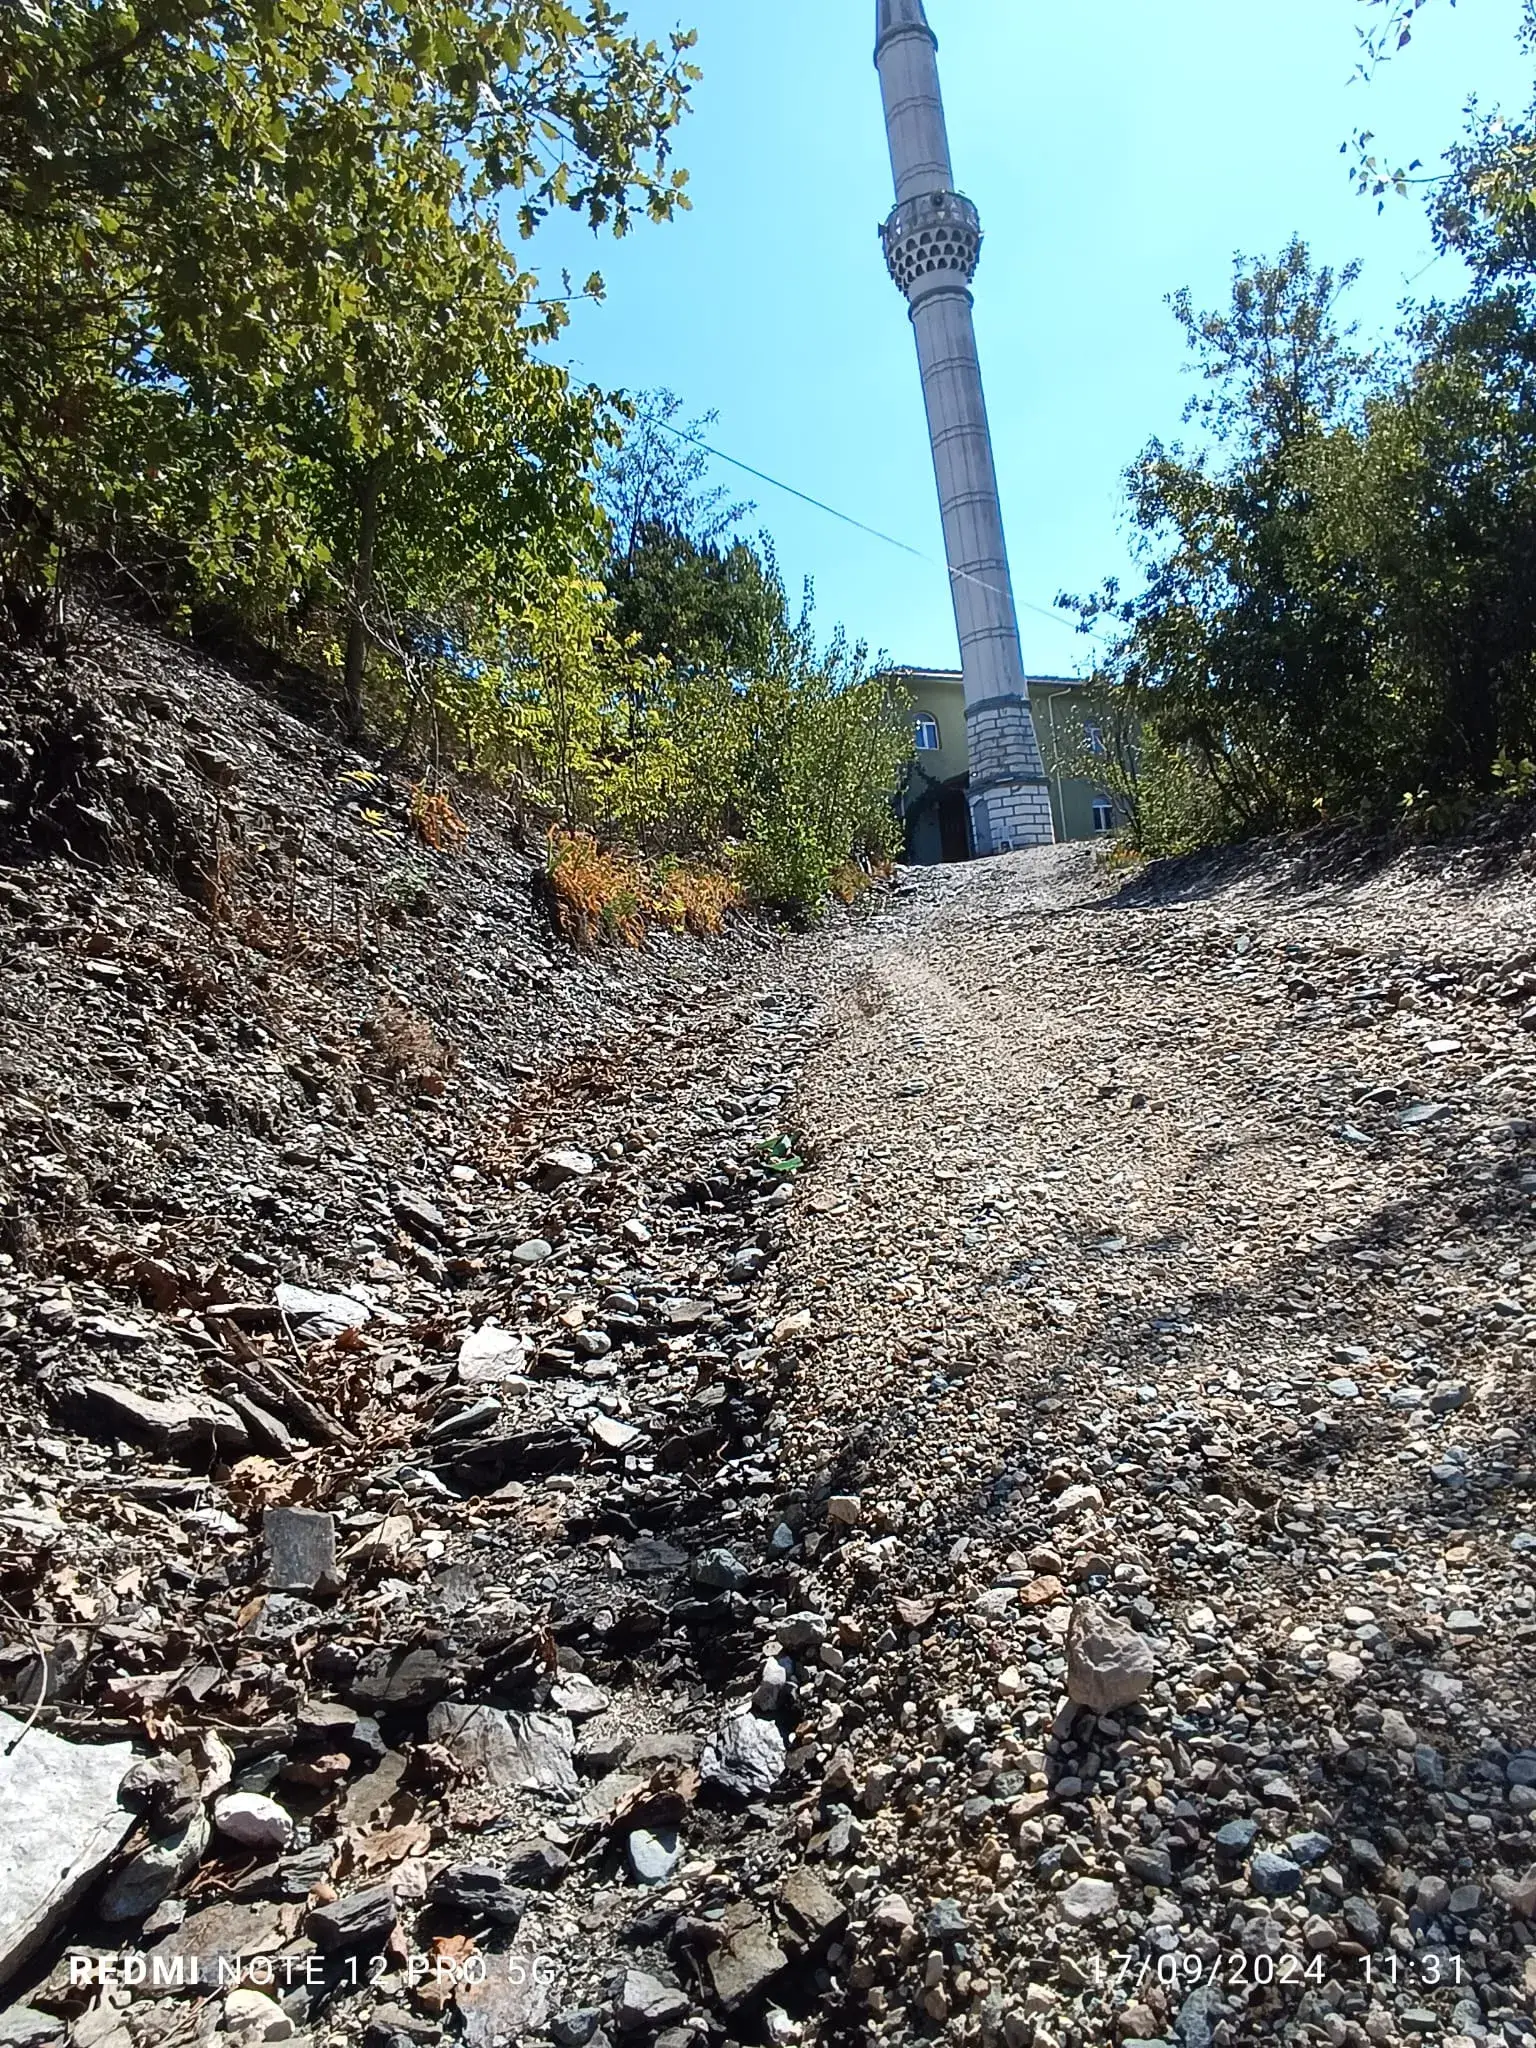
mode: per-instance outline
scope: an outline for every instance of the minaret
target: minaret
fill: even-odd
[[[920,0],[877,0],[877,52],[897,204],[880,232],[889,272],[908,300],[916,334],[963,668],[970,763],[969,792],[975,850],[980,854],[1054,841],[1050,796],[1028,698],[972,314],[971,282],[983,240],[977,208],[954,189],[937,63],[937,45]]]

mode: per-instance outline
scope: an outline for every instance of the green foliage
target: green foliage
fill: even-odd
[[[1324,817],[1400,816],[1408,791],[1421,812],[1496,790],[1500,759],[1522,760],[1536,748],[1536,597],[1528,538],[1536,521],[1536,319],[1515,290],[1480,291],[1460,310],[1424,316],[1407,336],[1401,360],[1372,368],[1337,327],[1336,299],[1349,280],[1315,268],[1299,243],[1275,263],[1239,269],[1230,313],[1198,318],[1183,297],[1174,303],[1211,389],[1191,410],[1211,431],[1195,451],[1152,444],[1127,478],[1147,576],[1141,593],[1125,601],[1112,586],[1080,607],[1087,619],[1112,619],[1116,638],[1101,682],[1141,723],[1145,738],[1129,808],[1142,844],[1154,852]]]
[[[0,623],[11,638],[60,643],[76,588],[124,578],[168,614],[213,613],[335,679],[346,722],[495,778],[528,813],[623,838],[649,858],[645,915],[708,923],[711,888],[679,855],[737,856],[764,900],[809,915],[840,866],[886,854],[894,828],[887,797],[906,736],[862,649],[817,645],[807,606],[792,619],[770,546],[747,544],[697,442],[669,393],[627,402],[578,388],[539,354],[567,317],[515,252],[553,208],[618,232],[688,204],[671,145],[693,79],[689,33],[659,44],[634,36],[609,0],[12,0],[0,15]],[[622,861],[604,902],[632,926]]]
[[[178,590],[248,608],[284,591],[310,632],[345,640],[345,676],[356,716],[369,649],[383,641],[414,600],[460,596],[507,542],[592,518],[587,483],[595,407],[530,355],[562,316],[512,258],[501,220],[527,235],[552,207],[573,207],[622,233],[638,209],[660,219],[686,200],[667,157],[692,72],[683,35],[666,51],[627,35],[609,0],[588,0],[581,14],[551,0],[386,0],[364,9],[324,0],[24,0],[0,13],[0,329],[8,362],[23,367],[0,388],[0,574],[15,630],[36,633],[77,557],[106,554]]]

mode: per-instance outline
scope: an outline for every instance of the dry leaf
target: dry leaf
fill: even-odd
[[[432,1827],[423,1820],[414,1820],[391,1828],[350,1838],[347,1847],[353,1869],[360,1872],[372,1872],[398,1864],[429,1849],[432,1841]]]
[[[932,1622],[937,1611],[938,1603],[934,1600],[897,1598],[894,1603],[895,1612],[898,1620],[908,1629],[922,1629]]]

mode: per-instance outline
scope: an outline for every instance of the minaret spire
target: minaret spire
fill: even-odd
[[[978,211],[954,186],[937,64],[937,43],[921,0],[877,0],[875,62],[879,69],[897,204],[880,232],[891,277],[908,299],[917,340],[964,674],[973,841],[980,854],[1054,840],[1049,791],[1029,705],[969,293],[982,242]]]

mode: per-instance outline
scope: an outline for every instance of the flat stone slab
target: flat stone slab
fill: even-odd
[[[325,1512],[287,1507],[267,1508],[263,1518],[263,1533],[268,1555],[268,1582],[274,1590],[305,1593],[333,1585],[337,1577],[335,1517]]]
[[[136,1757],[131,1743],[97,1746],[68,1743],[35,1726],[22,1735],[24,1724],[0,1712],[0,1964],[0,1984],[8,1980],[94,1880],[128,1834],[135,1816],[118,1801],[118,1787]]]
[[[104,1378],[88,1378],[78,1383],[73,1394],[93,1423],[130,1436],[162,1442],[173,1451],[184,1451],[211,1444],[228,1451],[244,1449],[249,1439],[245,1424],[230,1406],[205,1393],[188,1393],[156,1398]]]
[[[442,1703],[432,1709],[428,1725],[430,1739],[444,1743],[456,1760],[502,1789],[524,1789],[571,1795],[577,1790],[572,1724],[562,1716],[514,1713],[485,1706]]]
[[[524,1919],[510,1951],[487,1955],[484,1980],[459,1987],[455,1998],[462,2018],[462,2038],[469,2048],[509,2048],[545,2033],[551,2010],[549,1971],[550,1937],[547,1927],[533,1915]]]
[[[336,1336],[348,1329],[361,1327],[371,1319],[373,1312],[369,1306],[354,1297],[335,1292],[318,1292],[282,1282],[276,1289],[275,1300],[280,1312],[305,1342],[313,1342]]]

